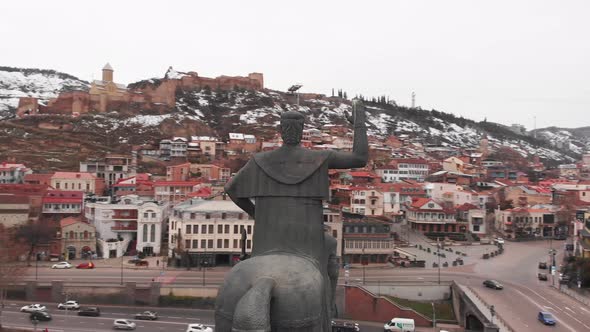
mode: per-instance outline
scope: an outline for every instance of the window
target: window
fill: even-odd
[[[143,216],[145,217],[143,218],[148,218],[149,217],[149,213],[145,212],[144,212]]]
[[[222,239],[217,239],[217,246],[218,250],[220,248],[222,248]]]
[[[233,233],[236,234],[240,233],[239,232],[238,225],[234,225],[234,229]]]
[[[239,213],[238,215],[238,219],[241,220],[243,219],[243,213]]]
[[[197,214],[193,213],[190,213],[190,219],[195,219],[195,215]]]
[[[248,239],[246,245],[247,249],[251,249],[251,240]]]
[[[247,233],[250,234],[252,233],[252,227],[253,226],[249,225],[247,227]]]
[[[204,240],[201,240],[201,248],[204,249],[206,248],[206,240],[202,239]]]
[[[84,231],[84,239],[88,239],[88,235],[89,235],[87,231]]]
[[[186,225],[186,234],[191,234],[192,226],[190,225]],[[147,225],[143,225],[146,226],[147,228]]]
[[[147,233],[148,231],[147,224],[144,224],[143,227],[143,231],[142,240],[143,242],[147,242]]]
[[[211,239],[209,240],[208,241],[208,248],[213,248],[213,240]]]
[[[475,232],[479,232],[480,230],[480,226],[478,225],[473,225],[473,231]]]
[[[240,235],[242,233],[244,229],[244,225],[240,225]]]
[[[223,234],[223,225],[219,224],[217,228],[218,228],[217,231],[218,234]]]
[[[229,234],[230,232],[230,227],[229,227],[230,225],[228,224],[224,226],[224,232],[225,234]]]
[[[201,225],[201,233],[203,234],[207,234],[207,225]]]
[[[198,240],[194,239],[193,241],[192,239],[192,247],[195,249],[199,248],[198,247]]]
[[[81,190],[81,183],[78,183],[78,189]]]
[[[224,239],[224,248],[229,248],[229,239]]]
[[[191,247],[191,240],[185,240],[185,247],[186,249],[190,249]]]
[[[199,226],[197,225],[193,225],[193,234],[198,234],[199,232]]]
[[[208,225],[208,230],[209,234],[213,234],[214,232],[214,226],[215,225],[212,224]]]
[[[210,219],[211,217],[212,216],[208,213],[206,213],[205,218],[206,219]]]
[[[68,183],[66,183],[68,182],[64,183],[64,189],[68,189]]]
[[[221,215],[221,219],[226,219],[227,214],[226,213],[222,213]]]
[[[155,228],[156,226],[152,224],[150,228],[151,229],[150,232],[150,240],[151,242],[155,242]]]
[[[332,236],[335,238],[337,238],[337,230],[333,230],[332,232]]]
[[[239,240],[235,239],[233,241],[233,248],[238,248],[238,241]]]
[[[151,215],[152,218],[156,218],[156,213],[154,212],[152,212]]]

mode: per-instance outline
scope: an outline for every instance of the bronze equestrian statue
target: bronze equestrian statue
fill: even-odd
[[[251,258],[240,262],[231,269],[219,291],[215,312],[215,328],[217,332],[327,332],[331,330],[331,320],[335,306],[334,293],[338,276],[338,266],[335,260],[335,242],[332,237],[324,234],[322,200],[328,199],[329,193],[328,169],[360,168],[366,166],[368,155],[364,105],[355,100],[353,107],[354,140],[352,153],[327,150],[309,150],[299,146],[304,126],[304,115],[295,111],[288,111],[281,114],[280,127],[283,145],[275,151],[258,153],[225,185],[225,191],[236,204],[255,219]]]

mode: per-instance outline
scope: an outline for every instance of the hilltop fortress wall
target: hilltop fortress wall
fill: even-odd
[[[103,79],[92,82],[88,91],[77,91],[60,93],[57,98],[51,99],[45,104],[40,103],[37,98],[29,97],[20,98],[17,110],[17,117],[39,114],[78,115],[91,112],[97,112],[101,113],[114,111],[124,113],[136,113],[140,110],[149,110],[155,113],[165,113],[176,104],[176,93],[177,89],[190,90],[196,90],[208,87],[212,90],[230,90],[236,87],[248,90],[260,90],[264,89],[263,74],[259,73],[251,73],[247,76],[221,76],[214,78],[201,77],[194,71],[175,78],[154,79],[139,82],[126,86],[113,82],[113,69],[107,64],[103,70]]]

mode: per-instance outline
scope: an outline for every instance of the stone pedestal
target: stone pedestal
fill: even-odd
[[[37,286],[37,282],[35,281],[27,281],[25,287],[25,299],[30,302],[34,302],[36,300]]]
[[[51,286],[51,301],[54,302],[61,302],[65,300],[64,288],[64,284],[63,281],[52,281]]]
[[[125,282],[124,288],[123,292],[124,300],[123,302],[128,305],[133,305],[135,304],[136,296],[136,283],[134,282]]]

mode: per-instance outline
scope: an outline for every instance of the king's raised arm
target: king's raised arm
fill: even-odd
[[[352,152],[340,152],[336,151],[332,152],[328,160],[329,168],[336,169],[358,168],[363,167],[367,164],[368,158],[368,143],[365,123],[366,119],[364,106],[359,100],[353,100],[353,110],[352,119],[354,131],[353,144]]]

